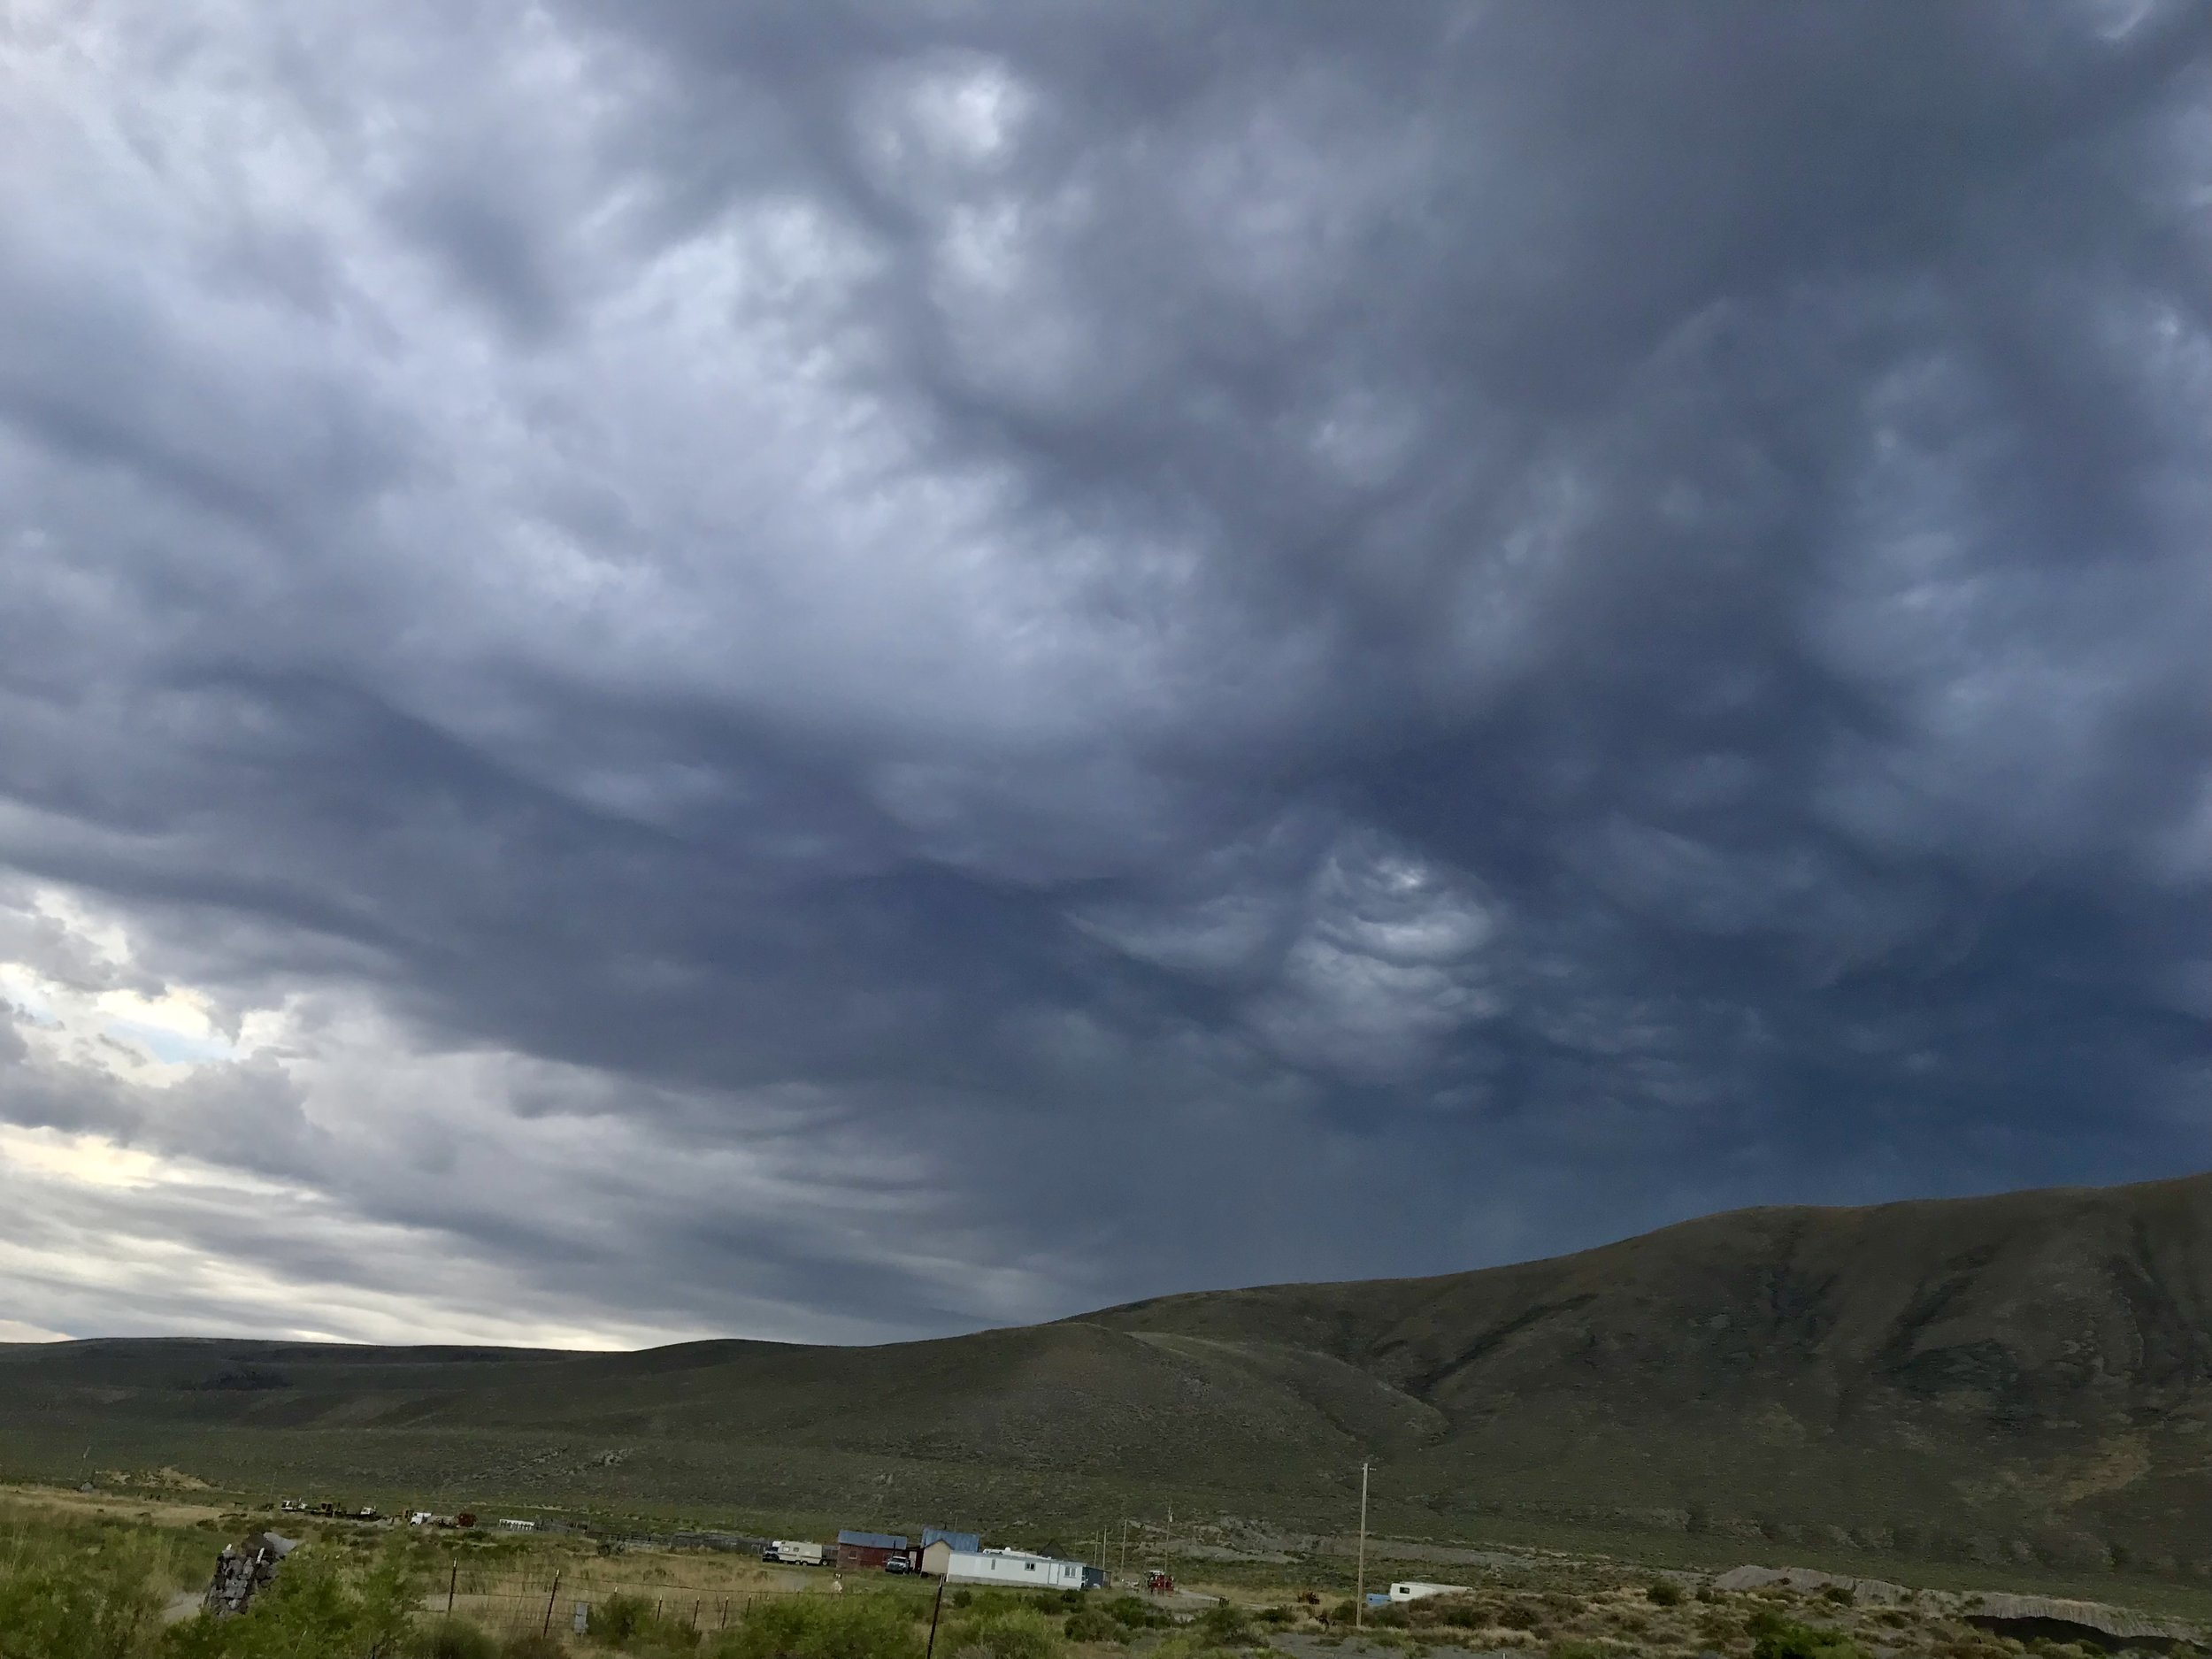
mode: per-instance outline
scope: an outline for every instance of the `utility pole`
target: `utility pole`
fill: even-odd
[[[1367,1528],[1369,1474],[1370,1463],[1363,1459],[1359,1537],[1356,1583],[1355,1612],[1356,1630],[1363,1628],[1363,1616],[1365,1602],[1364,1582],[1364,1555]]]

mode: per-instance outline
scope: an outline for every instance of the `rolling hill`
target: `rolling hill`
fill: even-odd
[[[2059,1190],[1852,1210],[1767,1209],[1719,1215],[1566,1257],[1432,1279],[1281,1286],[1164,1297],[1044,1325],[862,1349],[719,1341],[617,1355],[440,1348],[375,1348],[223,1340],[119,1340],[0,1348],[0,1473],[72,1479],[79,1467],[184,1470],[223,1486],[454,1502],[472,1497],[741,1514],[1089,1527],[1125,1514],[1230,1514],[1301,1530],[1344,1531],[1361,1457],[1375,1458],[1379,1525],[1438,1537],[1527,1527],[1655,1530],[1753,1555],[1794,1545],[2079,1571],[2212,1571],[2212,1176],[2120,1188]]]

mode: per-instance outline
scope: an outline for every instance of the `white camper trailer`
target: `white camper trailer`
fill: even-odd
[[[1032,1555],[1010,1549],[987,1549],[971,1552],[955,1550],[948,1556],[943,1576],[947,1583],[973,1583],[1056,1589],[1083,1589],[1086,1584],[1084,1563]]]

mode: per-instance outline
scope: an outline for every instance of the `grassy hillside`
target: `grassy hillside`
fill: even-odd
[[[228,1486],[442,1502],[468,1498],[916,1522],[940,1517],[1087,1527],[1125,1514],[1229,1514],[1305,1532],[1346,1528],[1360,1458],[1375,1457],[1378,1525],[1414,1536],[1639,1532],[1705,1557],[1824,1552],[2189,1578],[2212,1567],[2212,1177],[2153,1185],[1843,1210],[1766,1210],[1715,1217],[1571,1257],[1421,1280],[1283,1286],[1158,1299],[1049,1325],[856,1350],[716,1341],[620,1356],[451,1348],[381,1349],[224,1340],[103,1341],[0,1348],[0,1473],[71,1479],[80,1467],[181,1470]]]

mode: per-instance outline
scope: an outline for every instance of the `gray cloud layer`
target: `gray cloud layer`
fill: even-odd
[[[418,1296],[445,1325],[849,1335],[934,1330],[1217,1281],[1442,1270],[1585,1242],[1732,1202],[1871,1197],[2175,1171],[2206,1163],[2212,920],[2212,340],[2204,208],[2212,183],[2212,14],[2188,4],[1547,6],[727,6],[386,7],[372,16],[120,5],[17,25],[0,166],[0,952],[64,986],[192,987],[227,1018],[285,1005],[288,1043],[149,1081],[0,1033],[0,1118],[184,1158],[243,1122],[255,1179],[279,1184],[300,1280],[394,1299],[343,1327],[384,1333]],[[140,1194],[73,1221],[70,1187],[17,1210],[55,1245],[13,1292],[45,1329],[296,1325],[277,1306],[55,1274],[112,1224],[207,1253],[254,1248],[233,1202]],[[98,962],[35,895],[55,889],[120,920],[131,949]],[[358,1226],[392,1229],[383,1252],[315,1254]]]

